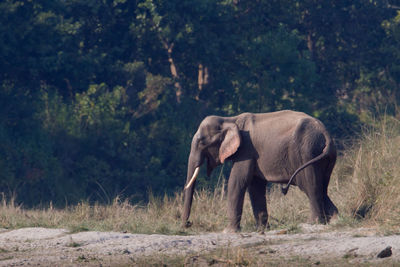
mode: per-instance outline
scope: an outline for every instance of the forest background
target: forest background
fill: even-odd
[[[269,112],[284,109],[303,111],[318,118],[327,126],[339,145],[357,135],[363,126],[371,124],[376,116],[383,114],[400,118],[400,0],[323,1],[264,0],[252,1],[230,0],[68,0],[3,0],[0,4],[0,188],[3,198],[12,199],[29,207],[50,203],[60,207],[83,200],[110,204],[115,197],[126,198],[133,202],[144,202],[152,195],[160,196],[182,190],[186,175],[186,165],[192,136],[201,120],[209,114],[229,116],[245,112]],[[210,180],[200,176],[200,186],[214,187],[219,175],[227,175],[229,167],[215,171]]]

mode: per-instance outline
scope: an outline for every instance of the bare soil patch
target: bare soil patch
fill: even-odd
[[[154,259],[158,262],[163,262],[162,257],[173,258],[178,256],[180,265],[185,263],[191,265],[235,265],[234,259],[230,260],[228,255],[222,260],[199,260],[201,256],[223,249],[246,249],[247,264],[252,265],[266,257],[283,260],[288,259],[311,262],[317,265],[323,262],[339,259],[350,264],[354,263],[378,265],[389,262],[394,263],[400,262],[400,235],[382,235],[373,229],[363,228],[343,230],[332,230],[327,226],[302,224],[300,233],[288,234],[286,230],[276,231],[269,231],[264,234],[254,233],[225,234],[221,233],[208,233],[188,236],[166,235],[152,235],[111,232],[87,232],[71,233],[66,229],[25,228],[14,230],[1,230],[0,235],[0,266],[23,266],[27,265],[54,266],[104,266],[127,265],[146,265],[146,259]],[[390,246],[391,255],[381,258],[376,257],[379,253]]]

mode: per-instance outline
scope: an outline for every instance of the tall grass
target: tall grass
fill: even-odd
[[[192,227],[188,229],[181,228],[182,194],[181,192],[172,197],[157,198],[152,196],[146,205],[134,205],[116,198],[111,205],[89,204],[85,202],[62,209],[55,209],[50,204],[47,208],[35,209],[25,209],[12,201],[6,201],[4,195],[0,204],[0,227],[6,228],[37,227],[60,227],[76,231],[94,230],[101,231],[116,231],[137,233],[188,234],[203,232],[215,232],[222,231],[227,224],[226,200],[224,183],[220,183],[215,190],[199,190],[195,192],[191,215]],[[396,229],[400,226],[400,122],[393,118],[385,117],[369,128],[365,129],[360,137],[350,146],[341,153],[331,178],[329,189],[329,194],[332,200],[338,207],[340,215],[335,225],[359,226],[357,225],[380,226]],[[267,201],[269,216],[269,222],[272,229],[287,228],[296,228],[299,223],[306,222],[310,212],[308,200],[304,193],[292,186],[287,195],[283,196],[277,186],[272,186],[267,195]],[[242,224],[243,231],[254,231],[255,227],[250,202],[246,195]]]
[[[359,139],[354,143],[352,147],[348,148],[340,158],[334,172],[331,190],[338,204],[340,209],[345,216],[359,220],[362,224],[380,226],[400,226],[400,133],[400,121],[392,117],[383,117],[382,120],[376,122],[370,127],[365,129]]]
[[[180,204],[176,202],[180,197],[173,198],[157,199],[153,198],[147,205],[133,205],[126,201],[121,201],[117,198],[109,205],[105,205],[97,204],[91,205],[86,202],[79,203],[78,205],[67,207],[63,209],[55,209],[51,205],[47,208],[35,209],[26,209],[11,202],[2,201],[0,207],[0,227],[11,229],[25,227],[35,227],[66,228],[74,232],[91,230],[100,231],[116,231],[138,233],[162,233],[169,234],[181,232],[179,221]]]

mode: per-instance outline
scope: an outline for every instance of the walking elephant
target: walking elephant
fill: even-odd
[[[248,190],[256,223],[261,232],[267,226],[268,216],[266,204],[266,186],[267,182],[286,184],[282,189],[285,195],[290,185],[296,185],[307,195],[311,208],[310,223],[327,223],[338,211],[328,196],[327,190],[331,174],[336,161],[336,148],[324,125],[317,119],[300,112],[287,110],[275,112],[258,114],[246,113],[233,117],[208,116],[201,123],[192,140],[190,153],[188,161],[187,175],[184,196],[183,224],[188,228],[191,224],[189,218],[195,184],[199,169],[205,160],[207,161],[207,175],[209,176],[214,168],[228,160],[232,161],[232,167],[228,183],[227,195],[229,224],[225,230],[227,232],[234,232],[239,231],[245,193]]]

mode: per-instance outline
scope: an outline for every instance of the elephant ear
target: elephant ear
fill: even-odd
[[[230,123],[226,125],[223,130],[225,134],[223,140],[219,149],[219,158],[221,163],[224,163],[225,160],[236,152],[240,145],[241,141],[239,130],[236,124],[232,123]]]

